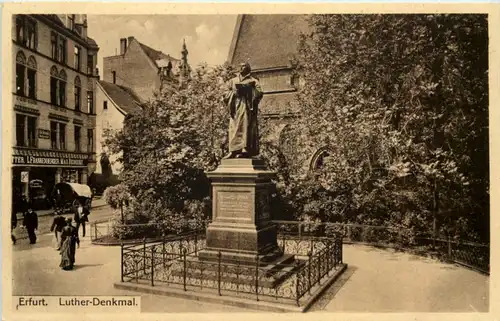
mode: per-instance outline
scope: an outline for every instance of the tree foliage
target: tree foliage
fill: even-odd
[[[288,139],[293,141],[297,163],[307,162],[303,155],[312,155],[320,146],[327,151],[320,167],[306,178],[299,176],[282,191],[297,204],[296,209],[325,221],[342,221],[383,224],[429,232],[435,217],[438,226],[458,236],[467,231],[469,237],[486,236],[489,230],[488,151],[488,32],[486,15],[313,15],[309,18],[311,32],[301,36],[297,71],[305,84],[298,95],[296,102],[303,111],[301,120],[292,127]],[[289,166],[296,172],[301,166]]]
[[[123,155],[118,161],[123,162],[123,171],[120,178],[127,187],[134,199],[133,209],[137,212],[146,213],[151,222],[170,222],[172,227],[178,228],[184,220],[198,217],[200,220],[210,214],[209,185],[204,171],[214,170],[226,149],[227,115],[221,100],[225,81],[234,74],[229,66],[222,66],[211,69],[201,65],[193,74],[190,82],[184,87],[180,89],[167,86],[140,112],[127,116],[123,129],[109,136],[105,142],[111,153]]]

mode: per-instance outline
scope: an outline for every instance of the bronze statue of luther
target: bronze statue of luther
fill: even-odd
[[[263,96],[263,92],[257,79],[252,77],[250,63],[241,63],[239,74],[228,82],[228,90],[223,99],[224,103],[227,107],[230,116],[229,125],[229,153],[223,158],[249,158],[259,155],[259,149],[258,112],[258,106]]]

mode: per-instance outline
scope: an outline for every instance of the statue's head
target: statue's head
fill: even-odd
[[[244,76],[249,74],[251,71],[251,67],[249,63],[247,62],[245,63],[241,63],[240,66],[240,74]]]

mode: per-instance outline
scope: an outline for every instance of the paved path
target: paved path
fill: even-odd
[[[312,311],[347,312],[471,312],[488,310],[489,277],[477,273],[464,268],[389,250],[382,250],[356,245],[344,245],[344,260],[349,264],[349,268],[338,283],[327,291],[326,296],[314,306]],[[13,285],[14,295],[44,295],[48,294],[71,295],[133,295],[137,293],[115,290],[112,283],[119,281],[120,248],[91,245],[88,236],[82,240],[81,248],[77,251],[75,271],[63,271],[58,268],[60,254],[51,247],[51,235],[42,235],[39,243],[33,246],[20,242],[15,248],[13,269],[15,281]],[[161,296],[142,295],[142,312],[254,312],[246,309]]]
[[[329,312],[479,312],[488,312],[489,290],[489,277],[457,265],[441,263],[434,260],[386,249],[378,249],[373,247],[356,245],[344,245],[344,259],[349,266],[339,283],[331,288],[326,297],[333,298],[327,305],[319,303],[315,309],[323,307]]]

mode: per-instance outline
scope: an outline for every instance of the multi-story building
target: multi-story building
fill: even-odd
[[[87,35],[87,24],[86,15],[77,15],[32,14],[34,15],[13,15],[12,52],[14,65],[13,72],[13,123],[15,127],[12,143],[12,161],[13,197],[23,194],[32,200],[36,193],[50,193],[55,183],[63,181],[86,183],[89,175],[95,170],[95,93],[98,76],[96,65],[99,48],[94,40]]]
[[[131,36],[120,40],[120,54],[103,58],[103,79],[97,83],[96,110],[96,147],[97,159],[95,175],[91,179],[99,191],[121,171],[121,164],[117,161],[120,155],[111,155],[103,145],[107,133],[122,130],[126,115],[140,111],[142,104],[151,99],[155,93],[166,87],[176,89],[189,79],[190,68],[187,57],[188,51],[185,42],[181,51],[182,59],[177,59],[152,48],[140,42],[135,38]]]
[[[154,92],[159,91],[162,82],[160,70],[164,67],[170,66],[171,70],[174,71],[178,69],[180,64],[180,60],[152,48],[140,42],[134,36],[120,39],[120,51],[118,55],[106,57],[103,58],[103,81],[132,89],[143,101],[147,101],[154,97]]]

